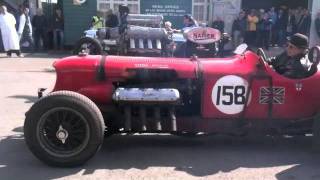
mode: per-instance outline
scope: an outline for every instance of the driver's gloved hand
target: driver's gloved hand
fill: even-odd
[[[276,57],[272,57],[267,60],[268,65],[273,65],[274,61],[275,61]]]

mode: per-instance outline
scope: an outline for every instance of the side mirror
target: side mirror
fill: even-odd
[[[314,65],[318,65],[320,61],[320,47],[318,46],[316,46],[312,48],[311,49],[308,54],[308,58],[310,62]]]

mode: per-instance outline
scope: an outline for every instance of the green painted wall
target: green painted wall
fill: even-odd
[[[83,33],[83,31],[88,29],[91,21],[92,16],[96,14],[97,10],[97,1],[95,0],[88,0],[83,4],[79,6],[80,5],[75,5],[73,4],[73,0],[63,0],[63,7],[65,23],[64,25],[65,37],[65,45],[74,45],[80,38]]]

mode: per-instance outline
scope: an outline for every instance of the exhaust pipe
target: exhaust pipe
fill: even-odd
[[[157,131],[161,131],[162,129],[161,124],[161,120],[160,107],[156,107],[155,110],[155,117],[156,129]]]
[[[140,107],[140,111],[139,115],[140,113],[141,124],[142,126],[141,127],[142,131],[146,131],[147,130],[146,123],[146,108],[142,106]]]
[[[177,131],[176,117],[175,112],[175,108],[173,107],[172,106],[169,110],[169,114],[171,122],[171,130],[173,131]]]

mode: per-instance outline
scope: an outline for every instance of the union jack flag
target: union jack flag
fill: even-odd
[[[273,104],[284,104],[285,100],[285,88],[283,87],[275,87],[271,88],[267,87],[262,87],[260,88],[260,92],[259,103],[262,104],[268,104],[271,100]],[[273,90],[273,94],[272,92]]]

